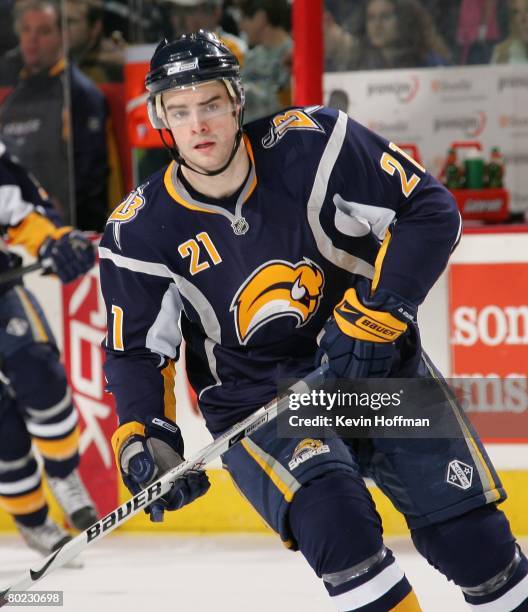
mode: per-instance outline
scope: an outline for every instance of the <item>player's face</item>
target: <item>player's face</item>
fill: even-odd
[[[211,171],[221,167],[227,160],[232,150],[237,129],[236,110],[224,84],[216,81],[190,89],[170,91],[163,94],[163,104],[168,125],[171,130],[180,154],[190,166],[202,171]]]
[[[20,41],[20,47],[25,66],[32,72],[38,72],[51,67],[62,57],[62,38],[57,15],[51,7],[31,9],[23,13],[17,25]]]
[[[398,27],[396,14],[394,5],[388,0],[373,0],[367,5],[366,24],[367,36],[374,47],[383,47],[391,45],[396,42],[398,34]]]
[[[511,7],[511,12],[513,20],[513,29],[517,31],[519,38],[526,44],[528,44],[528,0],[513,0]]]
[[[92,41],[93,36],[91,27],[88,20],[88,6],[85,4],[78,4],[74,2],[68,2],[66,6],[67,42],[69,50],[74,53],[79,53],[88,48]]]

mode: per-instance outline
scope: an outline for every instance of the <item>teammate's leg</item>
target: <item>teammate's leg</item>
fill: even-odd
[[[31,450],[31,439],[13,399],[9,397],[5,385],[0,392],[0,507],[12,516],[17,527],[29,546],[46,555],[70,539],[67,533],[49,518],[48,509],[43,490],[40,469]]]
[[[98,518],[94,506],[76,470],[79,464],[79,453],[78,449],[79,433],[77,419],[66,377],[53,336],[41,308],[30,292],[21,287],[16,287],[3,296],[0,320],[2,328],[3,370],[7,376],[26,424],[27,429],[44,460],[44,465],[51,490],[75,527],[84,530]],[[13,325],[15,319],[18,325]]]

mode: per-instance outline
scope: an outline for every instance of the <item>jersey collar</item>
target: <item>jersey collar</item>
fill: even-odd
[[[236,202],[234,215],[223,207],[203,202],[193,198],[189,193],[180,180],[178,176],[178,169],[179,165],[174,161],[170,163],[165,172],[164,177],[164,184],[167,191],[174,201],[180,205],[191,210],[208,213],[222,215],[226,217],[232,222],[241,216],[241,210],[243,205],[249,198],[255,189],[257,182],[253,151],[248,137],[244,135],[244,141],[250,160],[251,167],[244,185]]]

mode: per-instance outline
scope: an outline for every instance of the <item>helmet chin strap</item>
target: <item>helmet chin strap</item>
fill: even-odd
[[[171,130],[167,129],[168,132],[172,141],[172,145],[166,142],[163,128],[157,130],[164,145],[168,150],[173,160],[179,164],[186,167],[190,170],[204,176],[216,176],[220,174],[230,165],[238,150],[242,139],[243,131],[243,115],[244,111],[243,106],[239,106],[238,115],[236,109],[233,110],[233,115],[236,119],[238,127],[231,153],[225,164],[216,170],[208,171],[201,171],[189,165],[181,155],[176,145],[174,137]],[[226,85],[226,88],[229,95],[229,90]]]
[[[231,153],[225,164],[218,169],[210,171],[201,171],[189,165],[181,155],[176,145],[173,134],[170,130],[167,130],[172,141],[172,145],[166,142],[165,137],[165,131],[161,129],[157,130],[164,145],[169,152],[173,160],[179,164],[186,167],[190,170],[204,176],[216,176],[220,174],[230,165],[238,150],[242,139],[243,132],[241,122],[240,123],[235,138]]]

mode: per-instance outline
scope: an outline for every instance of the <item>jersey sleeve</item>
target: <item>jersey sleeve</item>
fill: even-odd
[[[167,267],[155,261],[147,250],[136,244],[135,253],[125,254],[116,246],[113,236],[113,224],[108,224],[99,248],[101,288],[106,307],[108,332],[103,344],[106,353],[105,370],[107,389],[114,395],[120,424],[132,421],[141,421],[148,415],[164,416],[170,420],[175,421],[174,364],[178,357],[181,340],[179,322],[182,305],[177,288]]]
[[[4,229],[10,245],[19,245],[24,247],[31,255],[36,256],[41,245],[48,237],[57,238],[66,231],[71,231],[69,227],[65,228],[59,216],[54,209],[47,194],[34,177],[19,164],[16,159],[8,155],[4,145],[0,142],[0,224]]]
[[[337,216],[347,215],[365,223],[381,243],[374,262],[373,289],[389,291],[416,305],[420,304],[445,267],[452,251],[458,242],[461,230],[461,220],[454,198],[442,184],[396,145],[380,137],[340,112],[334,131],[341,129],[343,141],[332,176],[333,200]]]

